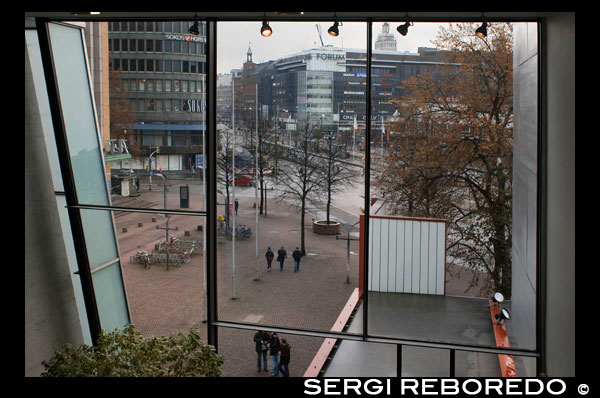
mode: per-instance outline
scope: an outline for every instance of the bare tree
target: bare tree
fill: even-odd
[[[330,224],[330,210],[332,199],[332,194],[340,192],[345,188],[353,185],[353,179],[356,175],[354,167],[343,161],[343,158],[346,152],[343,146],[339,145],[334,142],[334,137],[330,136],[326,136],[325,150],[322,154],[322,157],[319,162],[319,178],[321,185],[319,192],[323,194],[326,198],[326,223]]]
[[[508,24],[489,24],[487,38],[483,39],[474,36],[474,24],[457,24],[440,30],[435,46],[448,52],[447,65],[439,68],[436,75],[425,74],[414,77],[405,82],[405,88],[410,94],[398,102],[399,122],[393,127],[398,134],[388,155],[387,167],[378,182],[379,187],[396,205],[414,215],[440,217],[448,220],[449,244],[448,253],[474,269],[485,271],[490,277],[495,289],[510,297],[512,223],[511,219],[512,197],[512,27]]]
[[[312,150],[310,141],[308,136],[305,132],[299,135],[294,154],[291,158],[290,162],[281,167],[279,174],[279,200],[287,199],[292,201],[292,205],[299,201],[301,210],[300,219],[301,241],[300,248],[303,255],[306,255],[305,244],[305,236],[304,221],[306,213],[306,203],[308,198],[315,195],[320,186],[319,181],[319,157]]]

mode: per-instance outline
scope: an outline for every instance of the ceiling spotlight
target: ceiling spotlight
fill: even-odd
[[[199,35],[199,23],[197,19],[192,26],[190,26],[189,30],[188,30],[190,34],[197,35]]]
[[[339,36],[339,31],[338,26],[343,24],[339,23],[341,22],[335,21],[333,25],[328,29],[328,33],[332,36],[336,37]]]
[[[397,27],[397,30],[402,36],[406,36],[408,31],[408,28],[414,24],[408,20],[406,23]]]
[[[495,292],[491,299],[493,303],[494,306],[498,306],[499,304],[500,303],[504,301],[504,296],[499,292]]]
[[[261,30],[261,35],[264,37],[268,37],[272,34],[272,30],[270,26],[269,25],[267,20],[263,20]]]
[[[484,20],[482,24],[479,28],[477,28],[475,32],[477,36],[483,39],[484,38],[487,36],[487,22]]]
[[[505,308],[502,308],[500,312],[499,313],[495,315],[496,321],[497,319],[497,324],[501,324],[506,320],[510,319],[510,315],[509,311]]]

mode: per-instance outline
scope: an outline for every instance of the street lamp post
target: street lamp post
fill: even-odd
[[[361,221],[359,221],[350,226],[349,225],[344,223],[342,224],[347,233],[347,237],[346,238],[342,238],[337,235],[336,236],[336,240],[346,240],[347,242],[347,264],[346,262],[347,270],[347,277],[346,284],[350,283],[349,279],[350,271],[350,241],[353,240],[360,240],[357,238],[350,238],[350,233],[353,227],[360,222]]]

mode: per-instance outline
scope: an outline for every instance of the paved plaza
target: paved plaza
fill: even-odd
[[[236,188],[236,196],[240,202],[236,223],[248,225],[254,232],[250,240],[236,240],[235,300],[233,294],[232,241],[226,239],[218,244],[217,285],[217,308],[219,320],[285,327],[330,330],[341,310],[358,283],[358,241],[351,241],[350,284],[346,283],[347,267],[347,243],[332,236],[318,235],[312,232],[312,215],[307,214],[304,224],[306,228],[306,256],[302,258],[299,272],[294,272],[292,253],[295,247],[300,245],[300,211],[284,202],[277,202],[269,196],[267,216],[259,215],[259,255],[256,261],[254,188]],[[203,267],[203,255],[199,252],[191,257],[190,262],[178,267],[170,266],[168,272],[164,264],[154,265],[149,269],[138,263],[130,263],[129,258],[138,250],[151,251],[156,243],[165,239],[165,228],[165,218],[155,214],[143,213],[116,213],[115,218],[132,321],[144,336],[155,336],[187,331],[191,328],[200,328],[204,340],[206,340]],[[226,358],[223,367],[225,376],[254,376],[269,377],[267,372],[257,373],[253,338],[255,331],[224,328],[219,328],[218,351]],[[279,338],[286,338],[292,347],[290,368],[292,376],[302,376],[324,339],[281,334]],[[155,180],[150,192],[147,183],[141,182],[141,196],[134,198],[120,198],[114,201],[123,205],[163,208],[163,186]],[[179,209],[179,183],[190,184],[190,210],[202,210],[201,186],[188,181],[168,181],[167,208]],[[169,231],[170,236],[184,236],[185,230],[202,241],[198,225],[204,225],[204,217],[176,215],[170,218],[169,228],[177,227],[178,231]],[[282,272],[278,263],[274,260],[271,272],[267,272],[264,253],[269,245],[275,253],[283,245],[289,254]],[[333,210],[341,218],[350,215]],[[218,206],[221,215],[225,206]]]
[[[268,193],[267,216],[258,215],[258,259],[256,255],[256,213],[253,187],[244,188],[236,187],[239,208],[235,224],[244,224],[252,229],[252,237],[248,240],[236,240],[235,263],[235,279],[233,271],[233,242],[229,239],[220,239],[217,248],[217,311],[219,320],[270,326],[329,331],[358,283],[358,264],[359,242],[351,240],[349,269],[350,283],[346,283],[347,275],[347,242],[332,235],[318,235],[312,231],[312,221],[324,212],[320,206],[311,203],[304,221],[306,249],[306,256],[301,259],[300,272],[294,273],[292,255],[295,246],[300,246],[300,212],[298,208],[277,200],[273,191]],[[171,264],[167,272],[165,264],[154,265],[148,270],[141,264],[128,261],[139,250],[153,251],[155,244],[165,239],[166,218],[156,214],[115,212],[115,219],[132,322],[143,335],[150,337],[188,331],[192,328],[199,328],[206,343],[206,333],[202,250],[196,250],[189,262],[177,267]],[[225,376],[269,377],[267,372],[257,373],[253,338],[255,331],[220,327],[218,331],[218,350],[225,358],[223,369]],[[302,376],[325,339],[320,338],[281,334],[279,338],[286,338],[292,347],[291,376]],[[133,198],[113,197],[114,204],[119,206],[163,208],[164,199],[163,182],[155,177],[151,192],[147,180],[140,183],[141,196]],[[180,209],[180,184],[188,185],[190,192],[189,210],[203,210],[202,187],[197,179],[167,180],[167,209]],[[186,233],[201,241],[205,217],[174,215],[169,219],[170,236],[183,237]],[[446,294],[463,296],[471,283],[473,273],[461,267],[447,266]],[[269,245],[275,253],[281,246],[285,247],[288,256],[282,272],[279,265],[274,259],[271,272],[267,272],[264,254]],[[357,211],[352,207],[347,211],[335,206],[331,208],[332,216],[351,225],[358,221]],[[344,200],[356,207],[359,190],[355,189]],[[218,214],[223,216],[224,206],[218,206]]]

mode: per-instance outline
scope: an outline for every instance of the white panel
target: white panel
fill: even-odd
[[[445,223],[422,221],[414,221],[399,219],[390,219],[372,218],[370,223],[369,240],[369,291],[400,292],[424,294],[444,294],[445,270]]]
[[[372,219],[372,245],[371,256],[373,265],[372,268],[372,272],[370,276],[371,284],[371,290],[376,291],[380,291],[380,266],[381,268],[380,260],[381,246],[380,248],[381,235],[380,231],[381,227],[380,219]]]
[[[421,227],[420,222],[413,222],[412,252],[412,257],[411,261],[412,267],[412,272],[411,293],[419,293],[420,283],[420,244],[420,233]]]
[[[379,272],[380,270],[379,281],[379,291],[385,292],[389,291],[388,288],[389,252],[389,229],[390,219],[380,219],[380,265]]]
[[[404,267],[405,271],[404,276],[404,292],[412,292],[412,248],[413,222],[409,221],[405,221],[405,236],[404,240],[405,244]]]
[[[428,283],[427,290],[428,294],[439,294],[436,288],[437,274],[437,253],[438,249],[437,240],[437,225],[440,223],[430,223],[429,234],[428,268],[429,273],[428,276]]]
[[[438,294],[444,294],[445,290],[445,223],[438,223],[437,231],[438,235],[437,242],[438,240],[437,263],[438,271],[436,281]]]
[[[405,237],[404,231],[405,229],[405,224],[406,224],[404,220],[398,220],[396,224],[396,265],[396,275],[395,292],[404,292],[404,269]]]
[[[397,253],[397,247],[399,244],[397,237],[398,220],[390,220],[388,230],[388,254],[389,258],[388,277],[388,291],[393,292],[397,292],[396,287],[396,276],[398,267],[396,255]]]
[[[429,238],[428,240],[429,233],[429,229],[430,223],[426,222],[420,222],[421,229],[420,236],[420,260],[419,264],[420,270],[420,276],[419,293],[424,294],[428,294],[428,281],[429,271],[428,267],[429,253]]]

